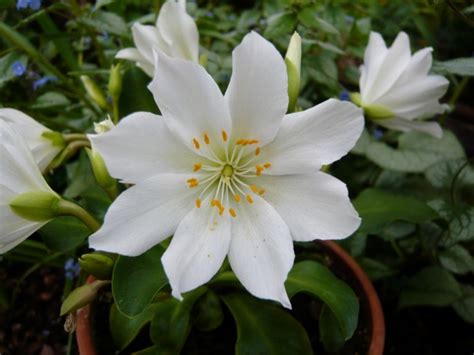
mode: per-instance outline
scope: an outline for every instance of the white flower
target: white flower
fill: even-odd
[[[14,213],[10,205],[13,200],[20,195],[26,193],[47,193],[40,197],[57,196],[55,192],[51,190],[41,174],[35,161],[29,149],[22,138],[18,134],[9,124],[0,120],[0,227],[0,253],[4,253],[13,248],[24,240],[49,221],[48,220],[34,221],[25,219]]]
[[[387,128],[402,131],[409,131],[414,130],[426,132],[436,137],[441,137],[442,131],[438,123],[432,122],[415,121],[416,118],[427,118],[445,111],[446,107],[438,102],[445,93],[449,84],[447,79],[439,75],[428,75],[432,62],[432,48],[424,48],[411,55],[409,39],[406,33],[400,32],[390,48],[387,48],[383,39],[379,33],[371,32],[369,42],[365,52],[364,63],[361,67],[361,76],[359,81],[361,106],[370,110],[370,106],[376,110],[388,109],[390,118],[377,119],[376,123]]]
[[[234,272],[243,285],[254,295],[261,298],[277,300],[287,307],[291,306],[283,284],[294,261],[293,240],[338,239],[347,237],[359,227],[360,219],[350,202],[345,184],[333,177],[318,171],[325,164],[329,164],[343,156],[353,147],[363,128],[362,111],[351,103],[329,100],[306,111],[285,115],[288,104],[286,68],[283,59],[273,45],[252,31],[233,52],[233,73],[225,97],[208,73],[196,63],[160,55],[154,79],[149,86],[163,115],[139,112],[125,118],[112,130],[92,139],[103,157],[112,176],[135,185],[120,195],[107,212],[103,227],[88,239],[92,248],[128,255],[138,255],[175,233],[162,259],[165,270],[176,297],[205,283],[213,277],[227,256]]]
[[[11,124],[14,128],[23,138],[31,151],[36,162],[40,169],[40,170],[44,170],[63,148],[63,144],[61,136],[57,133],[42,125],[31,117],[17,110],[9,108],[0,108],[0,121],[5,121]]]
[[[170,56],[198,62],[199,40],[199,35],[196,24],[190,15],[186,13],[185,1],[179,1],[178,3],[173,0],[169,0],[162,6],[155,26],[143,25],[136,23],[132,26],[132,32],[134,41],[136,48],[128,48],[121,50],[117,53],[116,58],[134,61],[150,76],[153,76],[155,59],[154,58],[154,52],[158,50]]]

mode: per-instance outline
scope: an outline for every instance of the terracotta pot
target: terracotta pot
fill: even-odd
[[[385,340],[385,326],[384,317],[380,301],[376,292],[370,280],[366,274],[356,261],[343,249],[339,245],[332,241],[322,241],[320,244],[324,250],[334,258],[341,261],[341,267],[347,275],[351,277],[356,283],[353,287],[357,287],[358,291],[361,296],[361,301],[364,302],[369,314],[370,343],[367,355],[383,355],[384,344]],[[90,307],[89,305],[78,310],[77,314],[76,339],[80,355],[98,355],[93,342],[92,329],[90,317]],[[86,282],[91,284],[95,279],[93,276],[89,276]]]

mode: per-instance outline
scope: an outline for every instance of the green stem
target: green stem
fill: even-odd
[[[86,134],[78,133],[70,133],[68,134],[63,134],[63,139],[64,137],[65,142],[70,143],[74,141],[88,141],[88,139]]]
[[[118,99],[113,97],[112,102],[113,116],[112,116],[114,124],[117,124],[119,120],[119,114]]]
[[[467,85],[469,81],[470,77],[467,76],[466,75],[456,87],[449,101],[449,105],[454,108],[460,95],[461,95],[463,91]],[[443,125],[447,117],[448,113],[446,112],[439,119],[439,123]]]
[[[62,199],[58,202],[58,215],[66,215],[73,216],[79,219],[93,232],[97,231],[101,226],[99,222],[90,214],[86,210],[80,206],[72,202]]]
[[[89,140],[74,140],[66,146],[63,150],[50,164],[43,172],[43,174],[53,169],[55,169],[74,155],[79,149],[87,147],[91,147]]]

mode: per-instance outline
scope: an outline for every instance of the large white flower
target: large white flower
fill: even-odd
[[[63,148],[63,143],[60,135],[39,123],[31,117],[17,110],[9,108],[0,108],[0,121],[5,121],[11,124],[14,128],[23,138],[31,151],[36,162],[41,170],[44,170]]]
[[[186,2],[182,1],[168,0],[162,7],[156,22],[156,26],[144,25],[136,23],[132,26],[132,32],[134,41],[136,48],[128,48],[121,50],[117,53],[116,58],[130,60],[136,62],[149,76],[153,76],[155,60],[154,59],[154,51],[158,50],[163,52],[170,56],[198,62],[199,42],[199,35],[196,24],[190,15],[186,11]]]
[[[13,248],[24,240],[49,221],[47,220],[37,221],[27,220],[13,212],[10,204],[17,196],[25,193],[44,192],[53,196],[57,196],[55,192],[50,188],[44,179],[29,149],[22,138],[10,124],[0,120],[0,227],[0,253],[4,253]]]
[[[135,185],[120,195],[107,212],[103,227],[88,239],[92,248],[128,255],[138,255],[175,233],[162,261],[176,297],[209,281],[218,270],[227,255],[233,271],[244,286],[254,295],[261,298],[277,300],[287,307],[291,306],[283,285],[294,262],[293,240],[338,239],[349,236],[359,226],[360,220],[350,202],[345,184],[333,177],[318,171],[322,165],[329,164],[343,156],[353,147],[363,128],[362,111],[351,103],[329,100],[306,111],[285,115],[288,104],[286,68],[283,59],[273,45],[252,31],[233,52],[233,73],[225,97],[220,91],[216,83],[202,67],[192,62],[160,56],[154,79],[149,86],[162,113],[163,117],[139,111],[123,119],[112,131],[91,138],[104,159],[112,176]]]
[[[361,75],[359,83],[360,89],[360,105],[367,109],[381,112],[384,118],[376,119],[376,123],[387,128],[402,131],[416,130],[425,132],[437,137],[442,136],[442,131],[438,123],[432,122],[414,121],[418,118],[428,118],[436,114],[444,112],[446,107],[438,102],[445,93],[449,84],[447,79],[439,75],[428,75],[432,62],[432,48],[424,48],[411,55],[409,39],[406,33],[400,32],[390,48],[387,48],[383,39],[379,33],[371,32],[369,42],[365,52],[364,63],[361,67]]]

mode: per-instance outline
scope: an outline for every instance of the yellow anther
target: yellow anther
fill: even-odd
[[[241,196],[237,194],[235,196],[234,194],[234,199],[238,204],[241,200]]]
[[[187,184],[188,183],[190,188],[192,188],[198,186],[199,183],[197,179],[193,178],[191,178],[187,180]]]
[[[222,130],[222,137],[225,142],[227,141],[228,137],[227,132],[224,130]]]
[[[213,207],[218,206],[220,205],[220,201],[218,200],[213,199],[212,201],[211,199],[211,206]]]
[[[201,200],[198,198],[195,202],[197,208],[200,208],[201,206]]]
[[[258,193],[258,189],[256,185],[250,185],[251,190],[255,193]]]
[[[210,142],[209,136],[205,133],[204,134],[204,141],[206,145],[207,143],[207,146]]]
[[[238,139],[240,140],[237,140],[236,144],[239,145],[245,145],[246,140],[242,139]]]
[[[263,195],[265,192],[265,190],[263,189],[259,190],[258,193],[259,195]]]
[[[251,140],[249,140],[248,139],[247,144],[255,144],[259,143],[259,141],[255,139]]]
[[[266,168],[267,169],[271,167],[271,163],[268,162],[263,165],[265,169]]]
[[[223,215],[223,214],[225,210],[226,209],[222,206],[220,206],[218,207],[219,211],[219,215]]]
[[[200,145],[199,141],[195,138],[193,138],[193,143],[196,149],[200,149]]]
[[[260,153],[260,147],[257,147],[255,151],[255,155],[258,156]]]
[[[229,209],[229,214],[233,217],[235,218],[236,217],[236,213],[234,209],[232,208]]]
[[[251,196],[250,195],[246,195],[246,199],[249,203],[253,203],[253,200]]]
[[[261,175],[261,174],[264,170],[264,168],[262,166],[258,165],[256,165],[256,174],[257,176]]]
[[[186,181],[189,183],[194,183],[198,181],[196,178],[191,178]]]
[[[194,167],[193,171],[195,172],[199,171],[202,167],[202,164],[200,163],[196,163],[195,165],[194,163]]]

